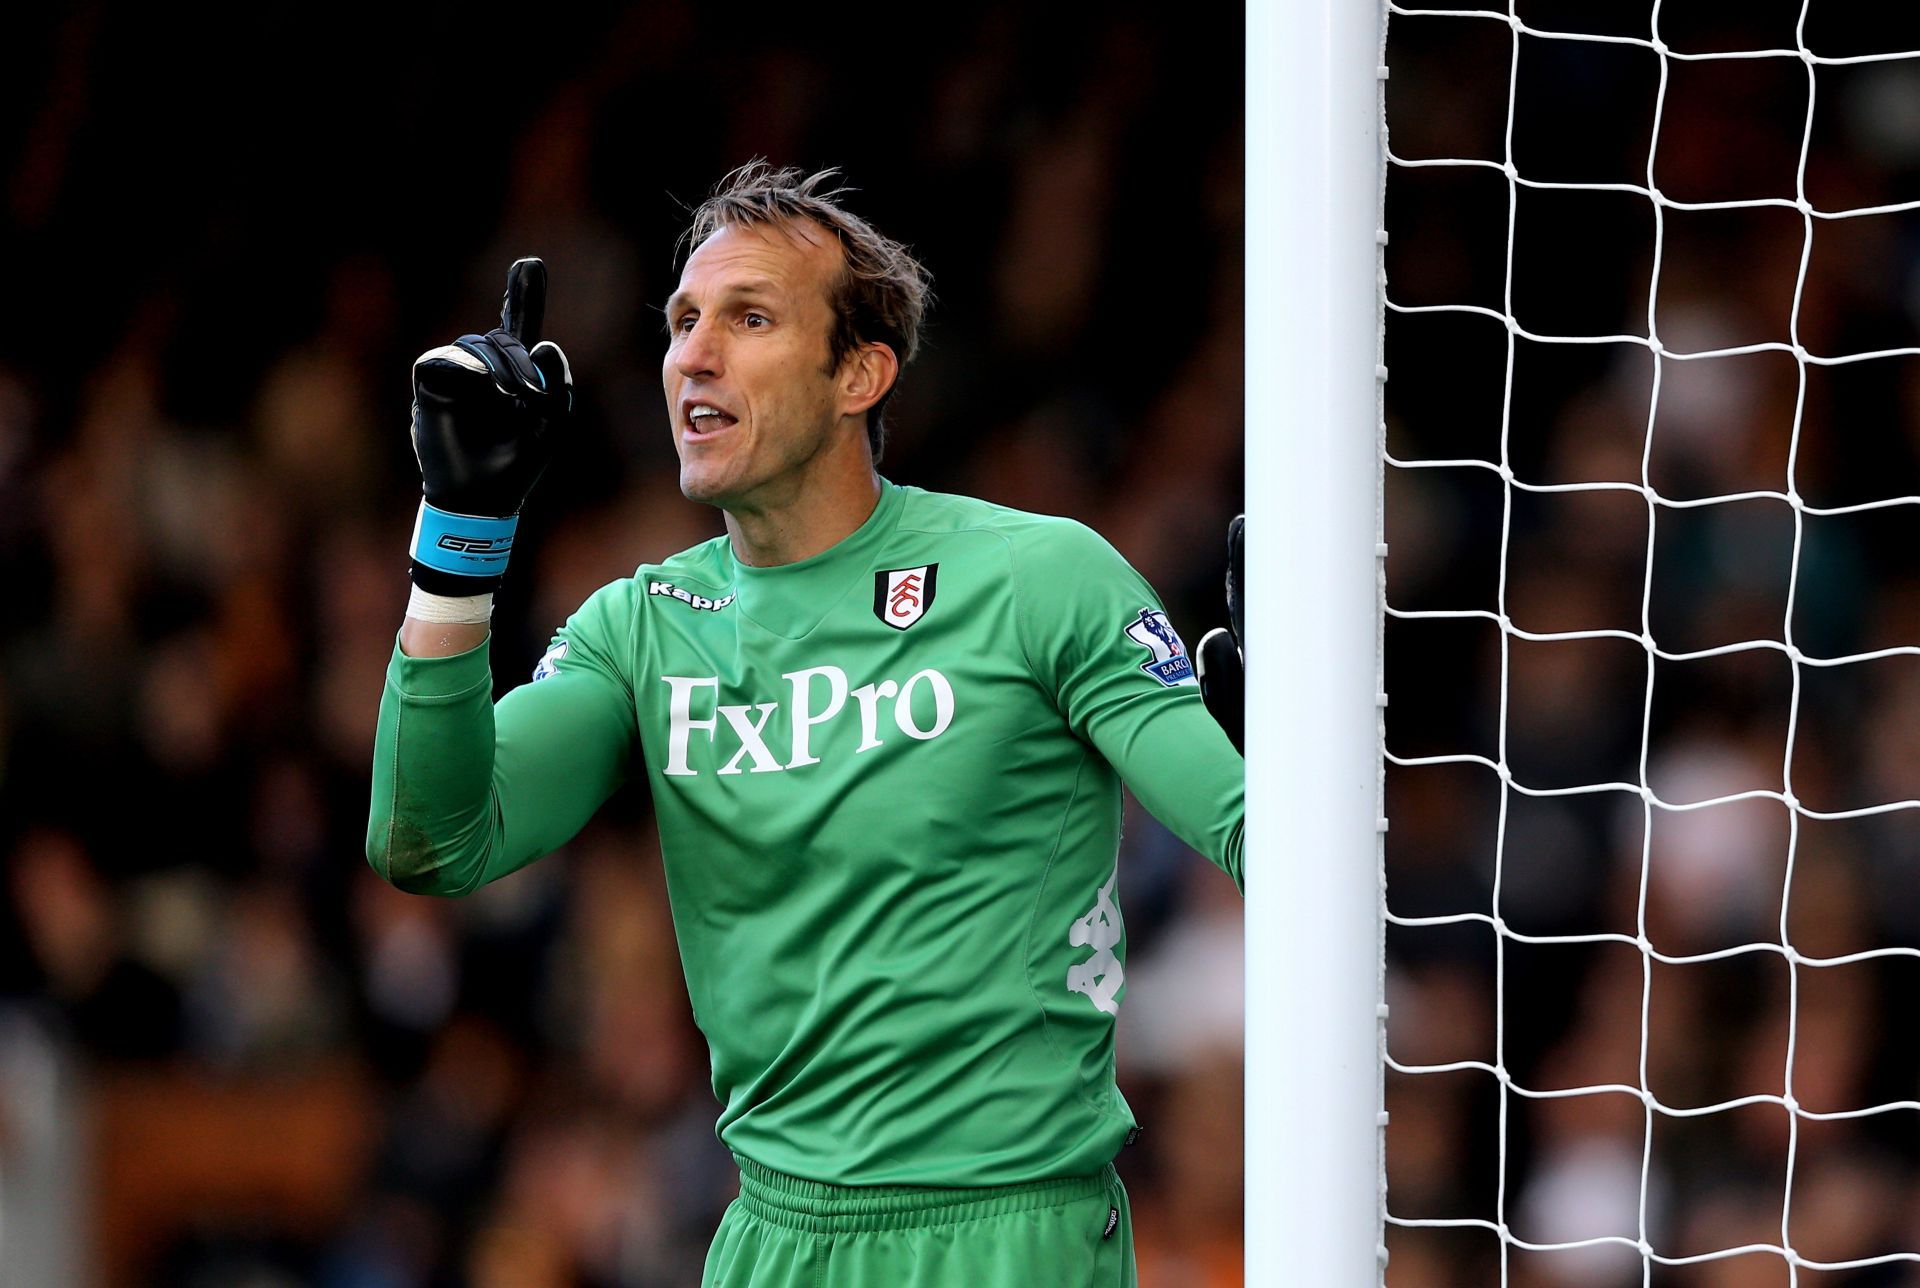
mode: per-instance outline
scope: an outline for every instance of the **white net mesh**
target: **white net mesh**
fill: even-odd
[[[1915,1198],[1920,1061],[1889,1025],[1920,978],[1913,811],[1920,810],[1920,613],[1914,610],[1912,441],[1914,201],[1888,200],[1920,150],[1920,50],[1822,48],[1807,0],[1770,42],[1704,49],[1676,35],[1675,5],[1616,6],[1595,30],[1553,29],[1508,11],[1389,6],[1389,129],[1455,155],[1389,143],[1388,526],[1389,997],[1389,1282],[1539,1284],[1920,1283],[1920,1204]],[[1641,174],[1583,174],[1576,153],[1532,164],[1528,118],[1589,94],[1643,95]],[[1504,246],[1476,251],[1443,183],[1400,205],[1401,189],[1427,170],[1485,176],[1505,189]],[[1771,130],[1792,192],[1733,192],[1765,170],[1766,145],[1728,135]],[[1602,312],[1611,297],[1644,326],[1554,327]],[[1473,80],[1498,57],[1471,44],[1506,44],[1505,84]],[[1491,604],[1474,603],[1474,572],[1490,573]],[[1559,200],[1602,203],[1554,223]],[[1476,119],[1497,151],[1472,156]],[[1463,298],[1494,277],[1498,301]]]

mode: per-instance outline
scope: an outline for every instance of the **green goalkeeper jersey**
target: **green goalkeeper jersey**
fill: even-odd
[[[997,1185],[1092,1173],[1114,1156],[1134,1122],[1114,1080],[1114,1025],[1124,990],[1125,946],[1116,871],[1122,780],[1179,836],[1241,881],[1244,765],[1203,705],[1186,651],[1147,583],[1103,540],[1080,524],[884,482],[876,510],[856,532],[815,558],[776,567],[743,566],[720,537],[596,591],[557,635],[531,681],[493,704],[485,647],[444,659],[392,658],[379,719],[367,853],[379,874],[408,891],[462,895],[565,844],[628,775],[645,772],[656,811],[674,921],[694,1015],[709,1044],[721,1139],[741,1156],[793,1176],[836,1184]]]

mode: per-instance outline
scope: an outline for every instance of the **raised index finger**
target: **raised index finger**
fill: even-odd
[[[542,259],[529,257],[517,260],[510,266],[502,313],[501,327],[530,348],[540,341],[543,329],[546,286],[546,271]]]

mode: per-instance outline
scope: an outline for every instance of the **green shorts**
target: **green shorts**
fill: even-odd
[[[842,1187],[800,1180],[740,1159],[741,1194],[727,1209],[706,1260],[702,1288],[1064,1288],[1134,1288],[1136,1282],[1127,1196],[1111,1164],[1092,1176],[992,1188]]]

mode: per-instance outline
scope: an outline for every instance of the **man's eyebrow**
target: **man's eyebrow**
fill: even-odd
[[[779,292],[777,284],[770,279],[759,278],[746,280],[728,285],[718,293],[718,299],[723,300],[732,297],[766,297],[777,296]],[[689,297],[686,291],[676,291],[666,302],[663,310],[670,318],[687,304]]]

